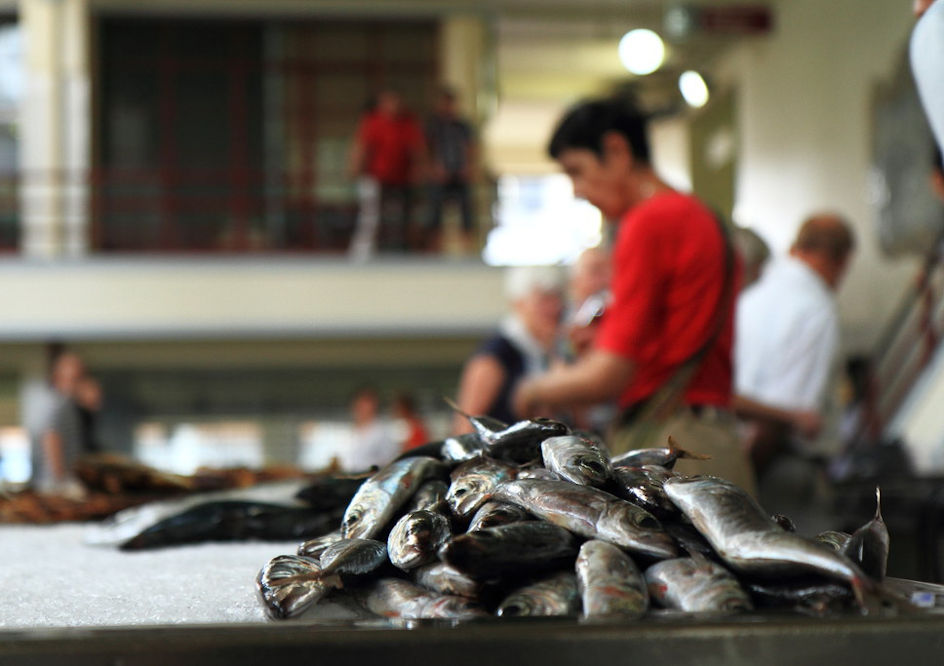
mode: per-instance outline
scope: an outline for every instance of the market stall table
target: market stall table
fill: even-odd
[[[754,614],[721,619],[695,619],[669,614],[635,623],[587,624],[571,620],[489,620],[456,626],[434,622],[391,623],[381,619],[367,619],[351,607],[327,602],[295,621],[275,622],[267,620],[252,582],[261,565],[272,556],[295,550],[295,542],[207,544],[131,553],[82,544],[83,525],[69,524],[52,527],[0,527],[0,577],[5,595],[0,608],[0,663],[141,664],[294,664],[312,661],[319,663],[477,665],[496,663],[553,665],[578,663],[601,664],[790,664],[823,663],[827,658],[855,664],[934,663],[944,655],[944,617],[932,614],[893,618],[847,617],[824,619],[774,614]]]

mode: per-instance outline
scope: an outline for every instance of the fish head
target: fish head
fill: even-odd
[[[494,485],[485,477],[475,474],[469,474],[459,478],[450,486],[446,499],[453,512],[460,517],[465,517],[469,515],[488,499],[488,496]]]
[[[605,484],[609,477],[609,469],[605,462],[599,455],[577,455],[574,460],[574,467],[585,479],[586,485],[601,486]]]
[[[434,514],[424,511],[417,511],[412,514],[410,519],[406,524],[404,534],[404,541],[410,546],[418,549],[424,547],[431,539],[436,529],[435,519]]]
[[[458,596],[450,595],[443,595],[433,599],[426,607],[424,616],[428,618],[453,619],[463,619],[487,616],[487,614],[470,599]]]
[[[370,501],[370,495],[350,505],[343,516],[341,527],[341,533],[344,538],[370,538],[375,528],[381,513],[382,508],[380,503]]]
[[[599,519],[597,527],[602,539],[632,550],[656,557],[665,558],[674,557],[677,553],[677,547],[673,538],[663,530],[660,521],[647,511],[628,502],[621,502],[609,508]]]

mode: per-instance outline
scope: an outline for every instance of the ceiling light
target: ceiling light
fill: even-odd
[[[680,92],[688,105],[695,108],[699,108],[705,105],[709,98],[709,91],[706,83],[703,77],[696,71],[689,70],[684,72],[680,75],[678,83]]]
[[[653,31],[646,29],[636,29],[627,33],[621,38],[618,49],[620,59],[625,68],[634,74],[641,75],[649,74],[657,70],[663,63],[665,56],[665,46],[663,40]]]

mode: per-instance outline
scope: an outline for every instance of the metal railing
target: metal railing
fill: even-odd
[[[944,262],[939,251],[936,247],[926,258],[898,309],[891,319],[872,356],[868,385],[865,398],[865,417],[857,439],[875,442],[880,439],[884,430],[892,420],[923,373],[941,342],[944,331]]]

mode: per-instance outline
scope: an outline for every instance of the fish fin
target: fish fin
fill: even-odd
[[[279,619],[297,616],[313,605],[327,593],[330,588],[341,582],[336,576],[322,576],[322,570],[318,562],[311,558],[292,555],[280,555],[269,561],[260,571],[256,581],[258,590],[270,616]]]
[[[689,556],[695,563],[698,568],[702,570],[711,570],[711,561],[702,553],[693,548],[688,547],[685,543],[680,543],[681,548],[687,552]]]
[[[709,455],[690,452],[679,447],[677,443],[673,437],[669,434],[668,439],[668,448],[675,453],[677,458],[686,458],[694,460],[711,460],[711,456]]]
[[[447,396],[443,396],[443,399],[449,407],[459,414],[467,419],[472,419],[473,417],[465,411],[461,409],[457,403]]]

